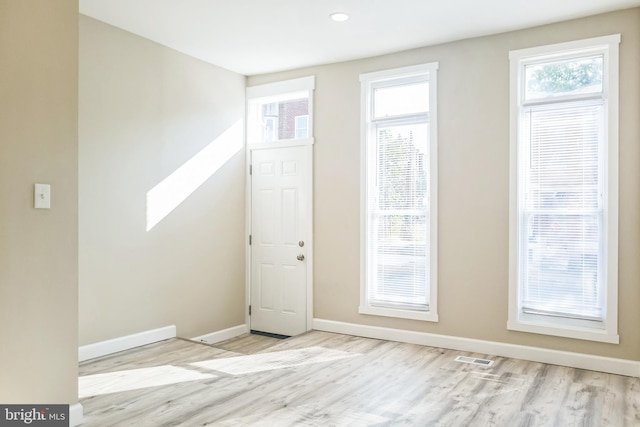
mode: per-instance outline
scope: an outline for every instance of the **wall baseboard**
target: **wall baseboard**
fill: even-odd
[[[191,338],[191,340],[201,342],[208,344],[212,344],[236,337],[249,332],[248,326],[244,324],[218,331],[203,335],[197,337]]]
[[[91,344],[79,347],[79,360],[80,362],[107,355],[129,349],[176,337],[176,329],[175,325],[169,326],[142,332],[117,338]]]
[[[75,427],[83,423],[83,406],[79,403],[75,403],[77,404],[69,405],[69,427]]]
[[[533,347],[458,337],[364,325],[320,319],[313,319],[313,329],[322,331],[415,344],[504,357],[590,370],[635,377],[640,377],[640,362],[631,360],[613,358]]]

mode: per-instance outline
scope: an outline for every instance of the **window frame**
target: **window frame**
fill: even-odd
[[[617,319],[618,303],[618,69],[620,34],[606,36],[512,51],[509,52],[510,66],[510,199],[509,244],[509,312],[507,326],[508,330],[619,344]],[[524,110],[529,107],[555,103],[569,103],[577,100],[586,101],[594,99],[603,99],[604,111],[604,142],[599,148],[605,167],[603,175],[605,192],[603,202],[604,215],[603,238],[600,244],[604,246],[604,307],[605,313],[603,322],[568,318],[542,314],[524,313],[522,309],[522,292],[519,281],[520,268],[519,201],[520,188],[518,164],[521,155],[520,150],[524,144],[520,141],[521,124],[524,119]],[[539,99],[525,100],[525,66],[603,54],[603,81],[602,94],[568,95]]]
[[[438,62],[429,63],[362,74],[360,75],[361,89],[361,203],[360,281],[360,297],[359,314],[438,322],[437,285],[437,249],[438,233],[437,224],[438,219],[437,198],[438,180],[437,157],[437,78]],[[428,210],[429,214],[429,260],[429,287],[428,291],[429,299],[428,311],[415,310],[404,307],[395,307],[390,303],[384,307],[372,305],[369,299],[369,288],[368,255],[369,238],[368,234],[370,214],[368,210],[368,181],[372,172],[369,164],[375,161],[375,151],[368,148],[375,143],[377,123],[400,123],[409,116],[415,118],[426,115],[426,122],[429,128],[429,172],[430,189]],[[373,117],[373,95],[375,89],[401,84],[410,84],[425,78],[429,83],[429,112],[395,116],[382,119]]]

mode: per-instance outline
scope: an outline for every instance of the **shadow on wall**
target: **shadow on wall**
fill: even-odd
[[[219,136],[198,153],[173,172],[150,190],[146,193],[146,230],[150,231],[178,206],[209,178],[213,175],[237,153],[243,148],[243,134],[242,121],[241,119],[227,129]]]

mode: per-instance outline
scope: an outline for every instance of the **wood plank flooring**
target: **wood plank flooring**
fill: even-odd
[[[85,416],[84,427],[129,426],[396,426],[613,426],[640,426],[640,379],[551,365],[429,347],[314,331],[284,340],[248,334],[212,346],[176,338],[85,362],[80,365],[80,394]],[[495,361],[490,368],[453,361],[459,355],[485,358]]]

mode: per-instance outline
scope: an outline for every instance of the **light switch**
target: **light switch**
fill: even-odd
[[[34,201],[34,207],[40,209],[49,209],[51,200],[50,199],[50,184],[35,184]]]

